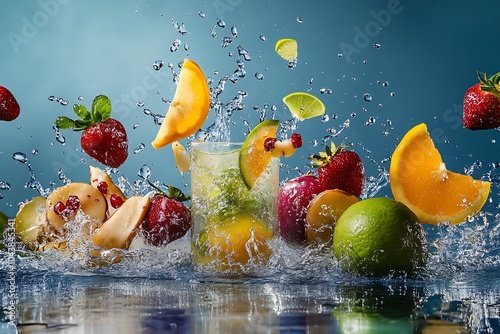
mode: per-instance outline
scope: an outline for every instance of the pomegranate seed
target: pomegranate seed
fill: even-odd
[[[119,196],[115,194],[111,194],[110,198],[110,202],[111,206],[115,209],[118,209],[123,203],[124,202],[122,198]]]
[[[277,140],[276,138],[268,137],[270,138],[266,138],[264,142],[264,150],[267,151],[273,151],[275,147],[275,144]]]
[[[59,201],[54,206],[54,211],[58,216],[62,216],[65,209],[66,209],[66,205],[63,202]]]
[[[293,133],[290,138],[295,149],[296,148],[300,148],[302,145],[302,140],[301,135],[297,133]]]
[[[108,192],[108,185],[105,181],[101,181],[97,186],[97,189],[103,194],[107,194]]]
[[[80,199],[76,196],[72,196],[74,195],[70,196],[69,196],[67,201],[66,202],[66,210],[68,211],[68,215],[70,215],[78,210],[80,206]]]

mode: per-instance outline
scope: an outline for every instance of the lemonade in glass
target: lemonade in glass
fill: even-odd
[[[240,161],[241,143],[203,142],[193,142],[191,148],[191,211],[193,223],[192,232],[192,251],[193,263],[204,270],[219,272],[248,272],[266,264],[271,256],[271,250],[269,242],[273,237],[278,218],[277,201],[279,182],[279,159],[273,157],[250,190],[244,180],[240,168]]]

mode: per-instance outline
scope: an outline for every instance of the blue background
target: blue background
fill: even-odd
[[[0,122],[1,210],[14,216],[18,203],[39,194],[35,189],[25,188],[30,179],[28,166],[11,158],[17,151],[26,154],[36,179],[45,189],[63,185],[57,171],[74,181],[89,181],[88,164],[101,166],[81,151],[78,132],[64,131],[65,145],[57,141],[52,125],[58,115],[73,116],[72,105],[78,102],[90,106],[94,96],[105,93],[113,103],[113,117],[123,122],[129,134],[129,157],[119,172],[133,183],[144,163],[152,168],[152,178],[184,189],[189,180],[176,170],[171,149],[154,150],[150,144],[158,129],[144,108],[163,116],[168,106],[163,100],[172,98],[175,90],[172,73],[166,64],[172,62],[175,73],[179,72],[178,63],[187,57],[196,61],[214,82],[236,70],[237,45],[244,46],[253,59],[245,63],[246,76],[234,84],[228,83],[220,99],[228,103],[239,90],[246,90],[245,109],[233,114],[231,140],[241,141],[248,130],[259,122],[257,108],[266,109],[268,119],[272,115],[271,106],[276,106],[276,118],[286,122],[292,118],[281,100],[292,91],[309,91],[322,99],[327,106],[328,122],[317,118],[298,123],[295,131],[302,134],[306,145],[291,158],[283,160],[282,181],[308,170],[306,155],[321,150],[328,135],[340,130],[346,121],[350,123],[333,141],[350,141],[365,163],[367,175],[377,177],[389,168],[389,158],[402,135],[417,123],[426,122],[449,170],[461,172],[473,166],[472,175],[478,178],[499,174],[492,166],[500,161],[500,134],[498,130],[470,131],[461,127],[462,100],[466,89],[477,82],[476,69],[492,75],[500,70],[498,59],[500,2],[440,1],[358,1],[336,0],[286,1],[217,0],[149,1],[90,1],[65,0],[3,1],[0,16],[0,85],[6,86],[15,94],[22,108],[20,117],[12,122]],[[274,51],[274,43],[281,38],[295,38],[299,44],[298,66],[292,70]],[[498,181],[492,189],[488,212],[498,212]],[[230,36],[233,25],[239,34],[227,48],[221,46],[223,36]],[[165,66],[157,72],[151,68],[155,60],[163,60]],[[183,24],[188,34],[180,34],[171,21]],[[170,52],[173,39],[182,41],[179,50]],[[49,99],[51,95],[68,101],[66,107]],[[387,185],[376,195],[391,195]],[[227,23],[225,28],[216,26],[217,17]],[[369,103],[362,98],[365,92],[373,97]],[[320,94],[322,88],[331,89],[332,94]],[[213,120],[213,112],[203,127],[209,126]],[[257,80],[255,73],[264,74],[264,80]],[[145,148],[134,153],[143,144]]]

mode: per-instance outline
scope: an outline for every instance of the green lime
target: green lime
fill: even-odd
[[[281,39],[276,43],[275,48],[276,53],[282,57],[284,59],[288,61],[292,61],[296,59],[298,55],[298,44],[296,40],[288,38],[284,38],[286,39]]]
[[[384,276],[390,274],[413,274],[425,266],[427,258],[427,245],[425,233],[415,214],[406,205],[389,198],[370,198],[351,205],[342,215],[337,222],[334,232],[333,248],[337,259],[344,270],[351,272],[369,276]]]
[[[303,92],[294,92],[284,97],[283,101],[287,106],[292,114],[297,117],[300,121],[307,119],[323,115],[326,111],[326,107],[320,99],[313,95],[309,93]]]
[[[242,145],[239,158],[239,166],[243,180],[248,189],[252,189],[260,175],[264,172],[272,157],[271,152],[265,151],[264,146],[265,140],[270,137],[276,137],[277,128],[279,124],[279,120],[264,120],[252,129],[252,130],[246,138]]]

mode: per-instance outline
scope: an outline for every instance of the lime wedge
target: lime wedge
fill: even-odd
[[[288,38],[284,39],[281,39],[276,43],[275,48],[276,53],[282,57],[284,59],[288,61],[292,61],[296,59],[298,55],[298,45],[296,40]]]
[[[249,134],[243,143],[239,158],[240,171],[244,182],[248,189],[254,188],[253,187],[259,177],[266,168],[272,158],[271,152],[265,151],[264,148],[264,141],[270,137],[276,137],[277,128],[279,124],[279,120],[265,120],[258,124]]]
[[[307,119],[323,115],[326,111],[326,107],[320,99],[308,93],[304,92],[294,92],[284,97],[283,101],[287,106],[292,114],[297,117],[300,121]]]

